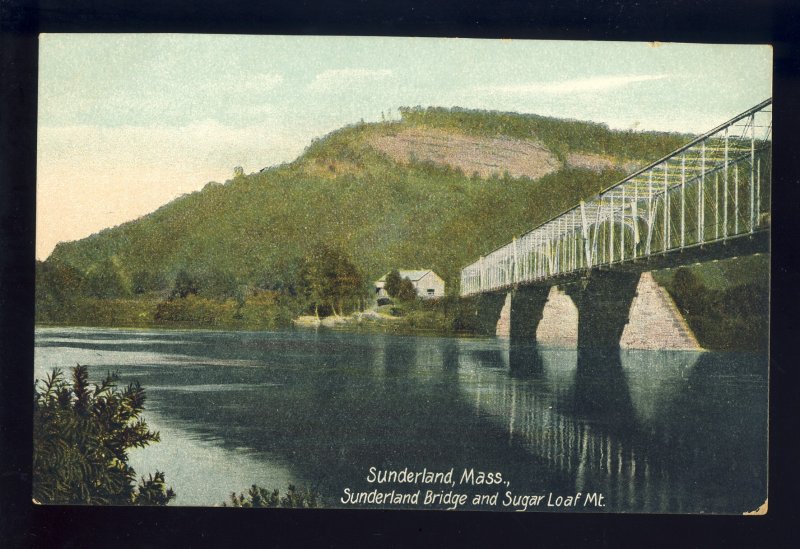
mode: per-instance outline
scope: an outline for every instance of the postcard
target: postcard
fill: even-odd
[[[305,36],[42,34],[40,40],[37,178],[33,502],[43,505],[150,505],[588,513],[763,514],[767,512],[770,247],[772,156],[772,49],[765,45]]]

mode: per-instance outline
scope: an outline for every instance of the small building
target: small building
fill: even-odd
[[[442,278],[437,275],[433,270],[399,270],[400,278],[403,279],[407,278],[412,282],[417,292],[418,297],[425,299],[440,298],[445,296],[445,284]],[[376,299],[389,298],[388,294],[384,288],[387,274],[374,282]]]

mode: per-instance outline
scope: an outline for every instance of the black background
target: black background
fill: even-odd
[[[467,545],[500,546],[636,546],[705,547],[728,546],[789,547],[787,532],[796,528],[800,503],[797,469],[799,336],[796,308],[800,279],[795,264],[800,217],[798,162],[798,112],[800,104],[799,6],[794,0],[589,1],[571,0],[529,3],[509,0],[451,1],[297,0],[293,2],[141,0],[133,3],[114,0],[0,0],[0,392],[0,547],[257,547],[299,545],[352,548],[374,543],[405,547],[428,543],[443,547]],[[310,510],[36,507],[30,501],[31,425],[31,388],[33,352],[37,34],[41,32],[168,32],[420,36],[491,38],[652,41],[773,44],[775,61],[772,298],[770,466],[769,513],[763,517],[529,514],[511,513]]]

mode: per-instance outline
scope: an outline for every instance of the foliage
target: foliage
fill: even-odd
[[[223,506],[251,508],[273,507],[294,508],[317,508],[322,506],[319,495],[311,490],[298,490],[293,484],[289,484],[285,494],[281,496],[278,488],[271,491],[253,484],[247,494],[241,493],[237,496],[235,492],[231,493],[229,502],[223,502]]]
[[[711,264],[694,267],[680,267],[671,278],[663,281],[681,313],[696,335],[701,346],[711,349],[767,349],[769,333],[769,301],[768,262],[748,261],[750,271],[747,275],[734,272],[721,275],[723,280],[711,286],[702,279],[712,268]],[[737,270],[738,260],[726,260],[713,265],[724,270]],[[725,281],[726,276],[732,279]],[[737,282],[745,279],[744,283]]]
[[[359,298],[363,296],[365,280],[346,252],[340,249],[322,245],[313,251],[307,258],[301,272],[302,292],[318,316],[320,305],[326,305],[330,307],[334,314],[343,314],[347,304],[357,303]]]
[[[78,269],[57,260],[51,260],[46,262],[36,261],[35,267],[36,285],[35,290],[36,322],[52,322],[67,319],[74,310],[83,293],[84,277]]]
[[[120,265],[117,256],[103,258],[103,259],[90,267],[86,274],[85,281],[85,290],[87,295],[97,298],[117,298],[131,295],[131,285],[124,270]]]
[[[386,275],[384,287],[385,290],[390,297],[396,297],[400,288],[402,280],[398,270],[394,268],[391,272]]]
[[[402,301],[411,301],[417,299],[417,291],[413,283],[406,276],[400,283],[399,287],[397,291],[397,298]]]
[[[185,298],[191,295],[197,295],[199,288],[199,283],[195,277],[184,269],[181,269],[177,274],[171,296],[173,298]]]
[[[197,296],[190,293],[187,297],[165,300],[157,305],[154,317],[156,321],[193,323],[207,326],[229,324],[233,322],[238,306],[235,300],[218,301]]]
[[[89,385],[87,367],[78,365],[72,371],[72,384],[68,383],[57,368],[42,382],[37,382],[34,391],[33,498],[44,503],[75,504],[166,505],[175,495],[171,488],[166,488],[163,472],[157,472],[136,484],[136,472],[128,463],[128,449],[142,447],[159,441],[159,434],[148,430],[147,424],[140,416],[144,408],[145,390],[136,382],[119,391],[116,386],[117,376],[108,375],[100,384]]]
[[[456,296],[447,296],[437,299],[418,299],[402,302],[398,300],[395,304],[382,306],[377,309],[380,314],[395,317],[388,321],[380,318],[370,317],[363,318],[353,328],[361,331],[403,334],[464,334],[475,333],[476,305],[474,300],[460,298]]]
[[[290,326],[292,319],[296,316],[298,309],[294,299],[276,291],[258,291],[246,299],[238,312],[238,319],[246,327],[261,329],[272,329]]]
[[[143,269],[135,272],[131,278],[133,293],[138,295],[145,294],[149,292],[161,292],[169,288],[169,284],[168,277],[163,273],[155,272]]]

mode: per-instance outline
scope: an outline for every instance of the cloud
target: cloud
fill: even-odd
[[[587,78],[548,82],[536,82],[507,85],[481,86],[477,87],[476,91],[492,93],[521,95],[528,94],[551,94],[558,95],[602,92],[621,88],[637,83],[664,79],[670,76],[666,74],[657,74],[655,75],[634,75],[600,76]]]
[[[361,84],[367,82],[382,80],[393,76],[393,72],[388,69],[349,69],[335,69],[327,70],[317,74],[309,86],[309,89],[315,91],[327,91],[333,89],[344,87],[349,87],[355,84]]]

